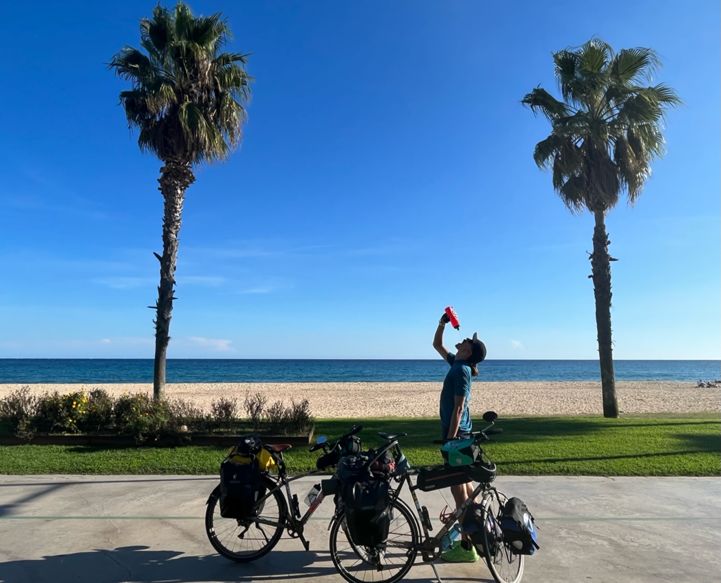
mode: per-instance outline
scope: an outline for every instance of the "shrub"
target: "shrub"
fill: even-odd
[[[19,436],[31,434],[33,430],[32,421],[37,411],[37,398],[31,394],[29,387],[24,386],[19,389],[10,393],[0,401],[0,417],[8,422],[13,433]]]
[[[309,430],[314,420],[310,411],[309,401],[304,399],[298,403],[293,400],[291,401],[291,405],[287,410],[286,416],[288,429],[289,432],[296,432]]]
[[[268,431],[284,434],[308,430],[314,419],[310,416],[309,402],[305,399],[299,403],[292,400],[291,405],[287,407],[280,401],[276,401],[269,407],[265,411],[264,417],[268,424]]]
[[[114,403],[112,398],[104,389],[94,389],[89,394],[86,409],[86,413],[80,424],[80,429],[89,432],[99,432],[104,430],[108,430],[112,427],[114,419],[113,412]]]
[[[221,397],[221,398],[211,403],[211,415],[213,420],[225,423],[232,421],[238,417],[238,405],[236,399],[232,398]]]
[[[51,394],[43,395],[38,399],[35,425],[39,431],[55,432],[78,433],[85,420],[89,397],[82,392],[77,392],[61,395],[56,391]]]
[[[190,402],[180,399],[167,400],[167,405],[170,416],[169,421],[169,429],[176,431],[180,431],[181,426],[185,426],[190,430],[196,430],[205,428],[206,424],[206,417],[202,410]]]
[[[268,398],[260,393],[256,393],[252,395],[246,394],[244,405],[246,412],[254,430],[258,429],[262,420],[264,408]]]
[[[122,395],[116,402],[114,410],[115,424],[119,433],[130,435],[139,443],[154,441],[162,434],[170,431],[171,412],[167,401],[156,401],[143,393],[133,395]]]
[[[276,401],[265,410],[264,417],[268,424],[268,430],[272,433],[277,433],[284,432],[286,426],[287,410],[281,401]]]

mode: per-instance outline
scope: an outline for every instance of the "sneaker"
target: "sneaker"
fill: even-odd
[[[457,563],[466,562],[475,562],[479,560],[479,556],[474,546],[472,544],[469,549],[465,548],[462,541],[455,541],[448,550],[441,554],[440,558],[444,561]]]

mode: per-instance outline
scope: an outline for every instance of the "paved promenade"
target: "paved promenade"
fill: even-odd
[[[327,551],[327,528],[333,504],[326,500],[306,527],[311,549],[306,553],[299,541],[284,537],[272,553],[252,564],[238,565],[216,555],[205,536],[203,518],[206,498],[218,479],[214,477],[172,476],[0,476],[0,583],[185,583],[306,581],[316,583],[343,581],[335,572]],[[538,519],[541,550],[527,561],[524,583],[721,582],[721,478],[624,478],[500,477],[496,484],[503,492],[523,498]],[[469,565],[439,565],[439,573],[446,582],[493,581],[484,562]],[[435,522],[444,502],[441,493],[421,494]],[[409,573],[405,581],[433,581],[431,567],[419,563]],[[305,478],[294,483],[301,499],[313,482]]]

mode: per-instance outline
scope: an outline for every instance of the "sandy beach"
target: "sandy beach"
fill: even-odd
[[[267,397],[269,402],[308,399],[312,415],[318,418],[399,416],[404,417],[430,417],[438,415],[439,382],[349,382],[345,383],[184,383],[167,385],[167,397],[190,401],[208,411],[212,402],[222,396],[237,399],[240,407],[247,394],[261,393]],[[503,416],[590,415],[602,413],[600,382],[474,382],[471,411],[474,417],[491,408]],[[696,388],[693,382],[620,381],[616,383],[619,408],[623,414],[721,412],[721,388]],[[0,384],[0,398],[25,385],[37,394],[56,391],[63,393],[101,388],[116,396],[125,393],[152,392],[152,384]]]

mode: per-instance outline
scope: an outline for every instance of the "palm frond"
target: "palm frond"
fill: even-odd
[[[539,168],[548,168],[552,166],[554,158],[559,151],[562,145],[563,139],[555,133],[551,133],[547,138],[536,144],[533,156],[535,162]]]
[[[650,175],[649,157],[647,156],[647,152],[642,152],[638,156],[626,137],[619,137],[616,141],[614,149],[614,161],[617,167],[619,179],[626,188],[630,202],[634,202],[637,197],[640,193],[643,185]]]
[[[578,79],[578,70],[580,66],[580,56],[573,51],[563,50],[553,54],[555,66],[555,73],[563,98],[568,101],[575,102],[576,100],[574,88],[576,88]]]
[[[594,38],[584,44],[580,49],[578,53],[579,57],[579,69],[583,75],[596,75],[604,73],[609,60],[613,57],[613,51],[610,45],[599,39]]]
[[[561,117],[569,115],[570,111],[566,104],[556,99],[544,89],[536,87],[522,99],[522,103],[530,108],[534,113],[541,112],[551,121],[555,120]]]
[[[174,29],[172,17],[169,11],[158,4],[154,9],[152,19],[145,19],[141,20],[141,40],[145,49],[150,51],[149,47],[160,56],[166,51],[168,45],[172,42]]]
[[[623,49],[616,54],[610,64],[609,70],[612,78],[616,84],[625,85],[638,82],[638,81],[650,79],[660,64],[657,54],[651,48],[636,47],[638,48]]]
[[[108,67],[115,70],[116,74],[122,78],[129,80],[135,83],[143,83],[152,81],[155,74],[155,70],[149,58],[138,50],[132,47],[125,47],[112,57]]]
[[[581,175],[575,175],[568,178],[560,187],[557,191],[563,202],[570,211],[575,214],[581,212],[585,206],[585,196],[588,191],[585,177]]]

